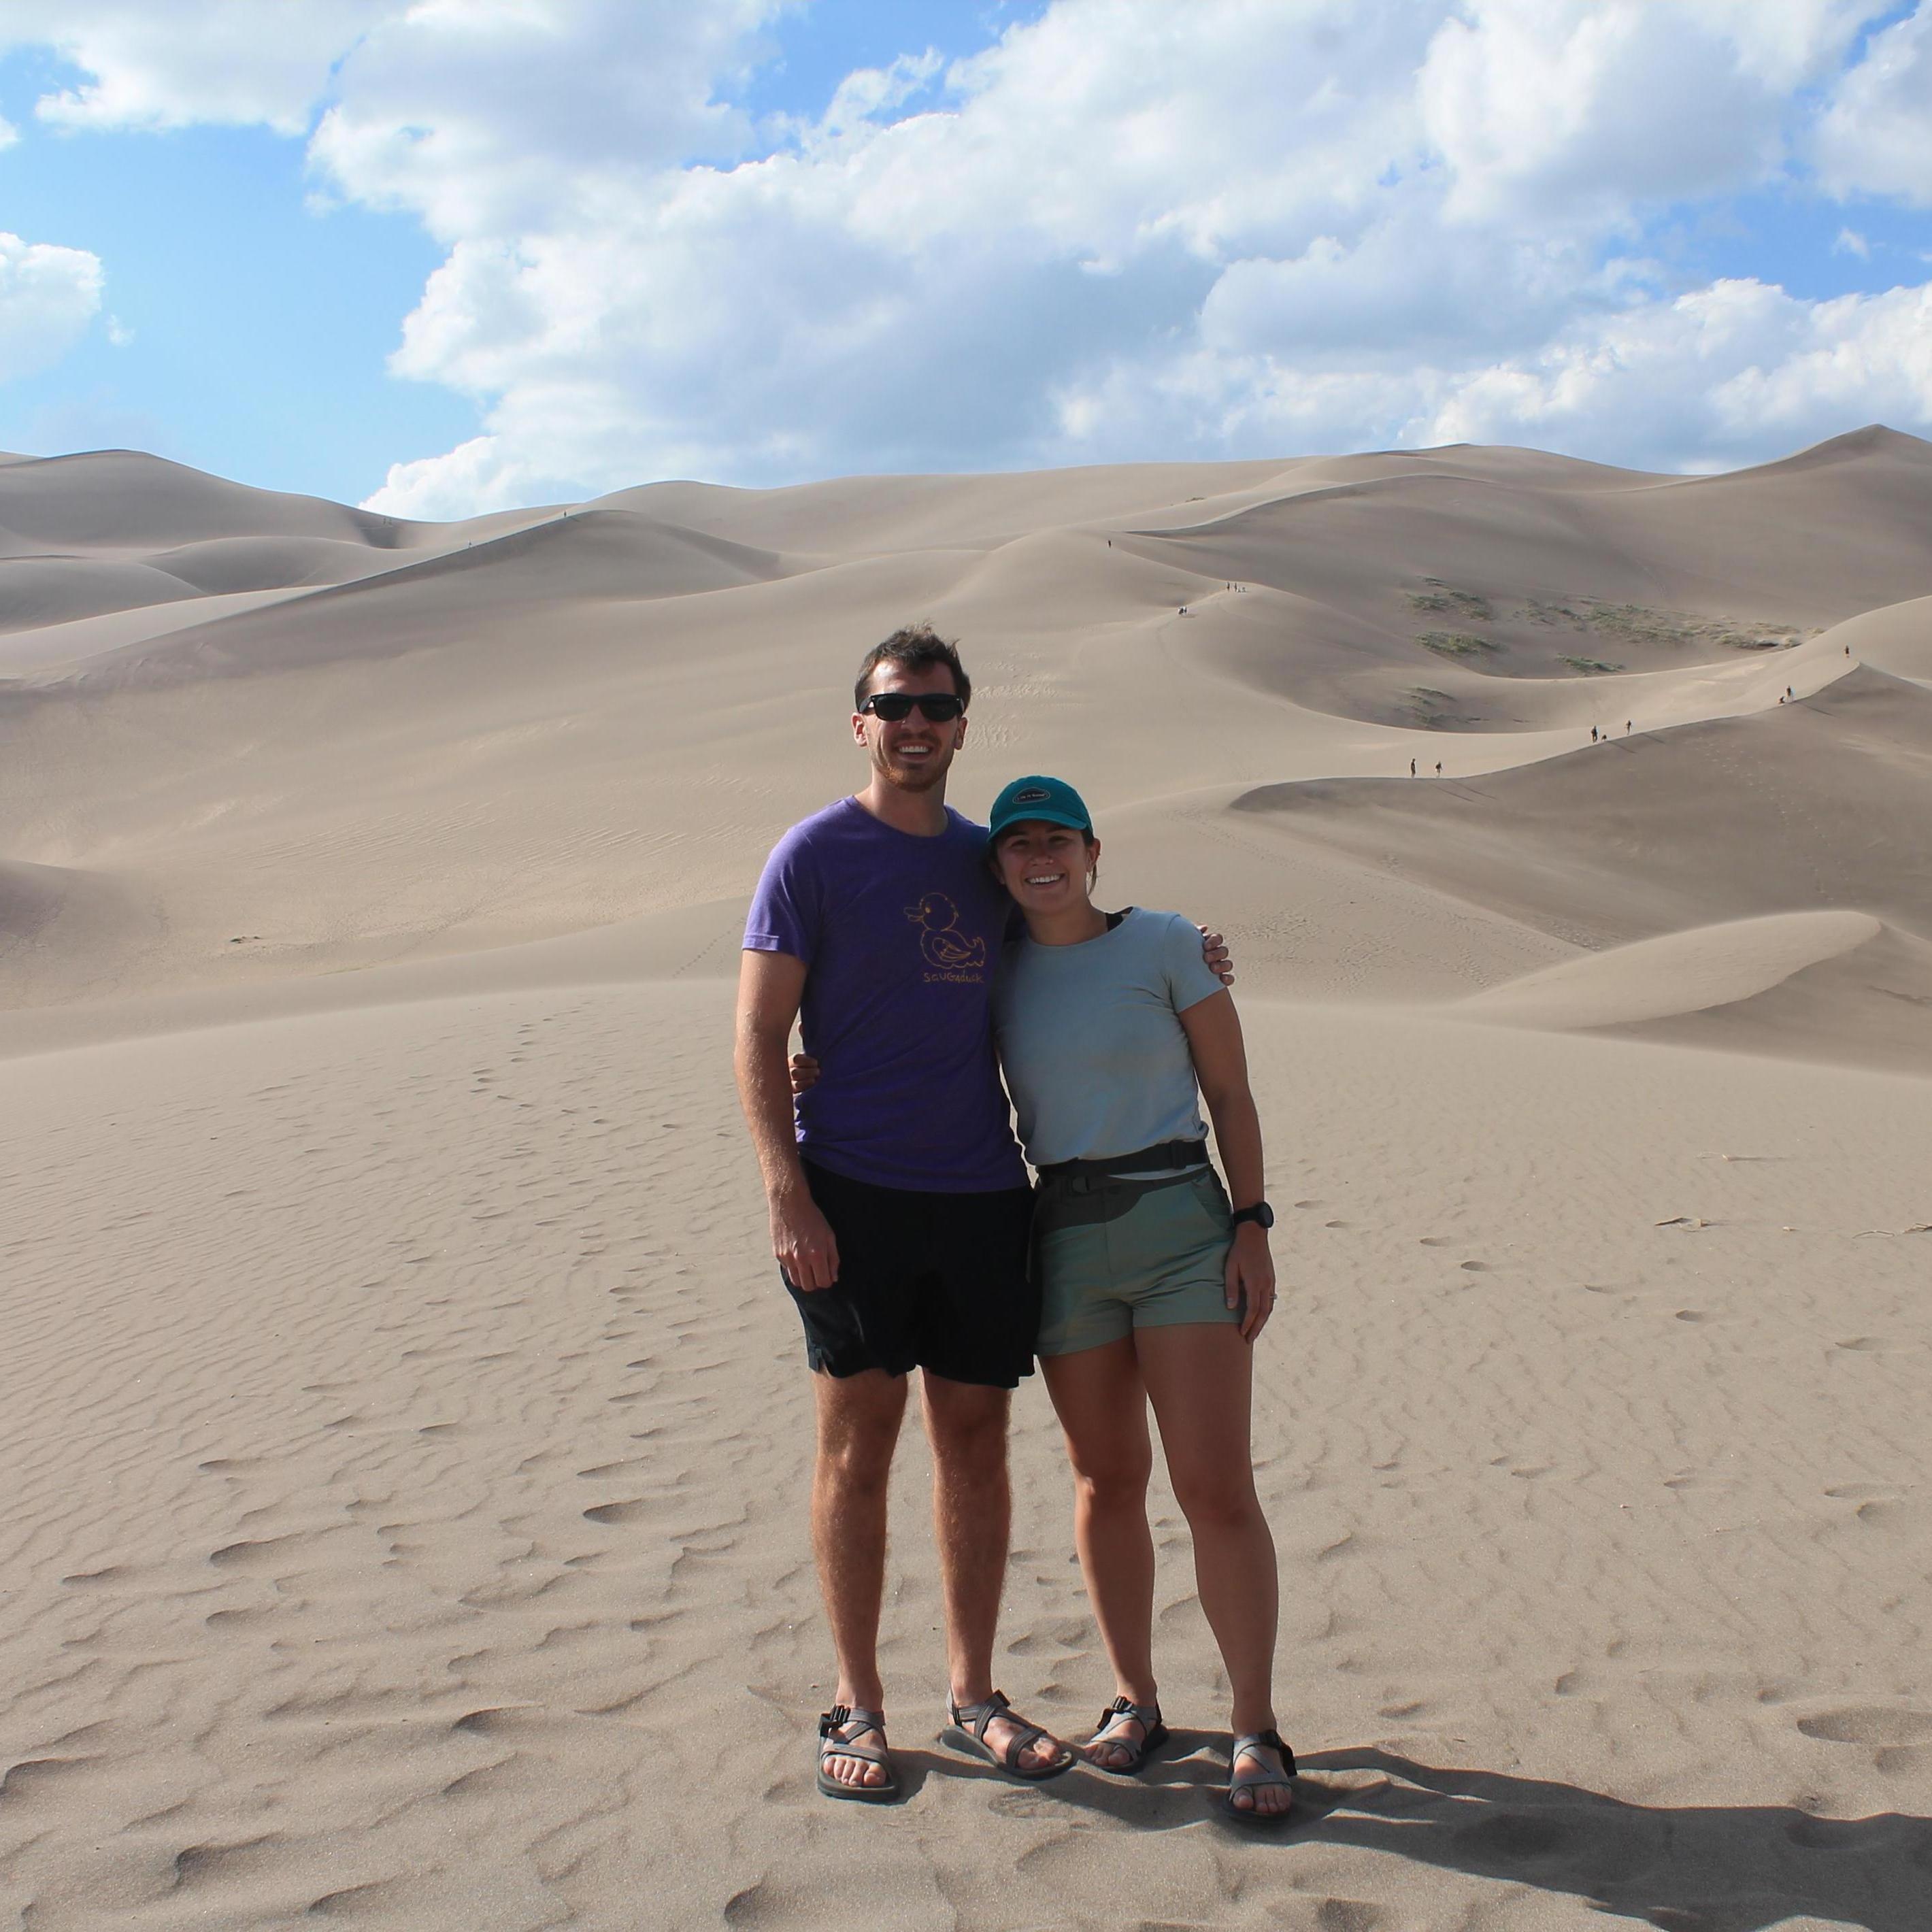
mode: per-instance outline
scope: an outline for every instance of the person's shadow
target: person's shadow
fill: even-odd
[[[1384,1852],[1471,1875],[1566,1894],[1667,1932],[1765,1932],[1801,1915],[1876,1932],[1928,1932],[1932,1927],[1932,1819],[1894,1814],[1841,1821],[1782,1806],[1652,1808],[1628,1803],[1584,1788],[1485,1771],[1438,1768],[1367,1747],[1303,1756],[1292,1820],[1276,1833],[1220,1823],[1246,1844],[1288,1848],[1312,1842]],[[1213,1734],[1176,1730],[1171,1745],[1136,1780],[1078,1772],[1046,1785],[1011,1787],[996,1801],[1000,1809],[1038,1816],[1070,1803],[1142,1832],[1176,1829],[1217,1816],[1204,1802],[1226,1776]],[[999,1780],[998,1772],[938,1753],[921,1754],[920,1772]],[[1381,1773],[1372,1782],[1336,1774]]]
[[[1790,1806],[1652,1808],[1625,1802],[1582,1788],[1488,1772],[1436,1768],[1369,1748],[1319,1753],[1304,1760],[1294,1838],[1382,1850],[1470,1874],[1568,1893],[1669,1932],[1762,1932],[1802,1914],[1874,1932],[1926,1932],[1932,1925],[1932,1820],[1892,1813],[1852,1821],[1820,1818]],[[1320,1772],[1381,1772],[1384,1780],[1365,1786],[1328,1782]]]

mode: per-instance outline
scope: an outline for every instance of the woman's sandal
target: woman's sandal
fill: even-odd
[[[1076,1760],[1074,1754],[1048,1733],[1018,1716],[1004,1693],[995,1690],[986,1701],[960,1706],[948,1700],[949,1725],[940,1734],[940,1741],[952,1748],[984,1760],[1018,1779],[1040,1783],[1058,1777],[1072,1768]],[[992,1722],[1007,1717],[1019,1726],[1018,1733],[1000,1753],[986,1742],[985,1733]],[[1061,1760],[1030,1768],[1020,1763],[1021,1754],[1043,1742],[1065,1753]]]
[[[1218,1794],[1216,1801],[1223,1815],[1243,1826],[1272,1829],[1284,1825],[1293,1814],[1292,1805],[1277,1812],[1263,1813],[1250,1806],[1238,1806],[1232,1802],[1235,1791],[1272,1786],[1288,1787],[1298,1772],[1293,1753],[1276,1731],[1272,1730],[1258,1733],[1244,1734],[1235,1738],[1229,1756],[1230,1782],[1226,1790]],[[1244,1778],[1234,1768],[1240,1758],[1264,1748],[1280,1753],[1282,1768],[1280,1774],[1264,1770]]]
[[[1153,1753],[1167,1741],[1169,1733],[1162,1719],[1158,1705],[1138,1705],[1122,1695],[1101,1714],[1097,1730],[1082,1748],[1094,1768],[1111,1774],[1125,1777],[1138,1774],[1145,1767]],[[1127,1763],[1112,1762],[1094,1754],[1096,1746],[1130,1751],[1132,1754]],[[1108,1736],[1110,1732],[1130,1721],[1141,1726],[1142,1736],[1138,1744],[1126,1736]]]
[[[902,1786],[885,1747],[884,1714],[841,1705],[821,1715],[817,1785],[820,1792],[831,1798],[868,1802],[885,1802],[896,1800],[902,1794]],[[826,1768],[826,1760],[834,1756],[846,1757],[881,1767],[884,1780],[877,1784],[851,1783],[832,1777]],[[857,1742],[868,1732],[878,1737],[877,1745]]]

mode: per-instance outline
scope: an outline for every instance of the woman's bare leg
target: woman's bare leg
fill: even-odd
[[[1150,1706],[1158,1696],[1150,1652],[1155,1558],[1146,1512],[1146,1491],[1152,1462],[1145,1396],[1132,1338],[1066,1354],[1042,1358],[1041,1366],[1064,1434],[1075,1478],[1076,1546],[1088,1593],[1121,1696]],[[1115,1762],[1125,1763],[1132,1754],[1124,1745],[1096,1748]]]
[[[1192,1531],[1199,1598],[1228,1671],[1233,1697],[1232,1728],[1238,1735],[1275,1729],[1271,1679],[1278,1616],[1277,1569],[1273,1538],[1254,1488],[1250,1433],[1252,1350],[1231,1322],[1142,1328],[1133,1337],[1140,1374],[1151,1400],[1174,1490]],[[1286,1791],[1264,1786],[1255,1794],[1256,1808],[1265,1813],[1286,1808]]]

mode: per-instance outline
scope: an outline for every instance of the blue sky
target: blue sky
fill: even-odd
[[[1720,0],[1286,0],[1272,9],[1233,0],[716,0],[700,20],[650,0],[537,0],[457,39],[392,0],[293,0],[279,13],[225,0],[170,34],[121,4],[18,0],[0,34],[0,229],[18,244],[0,263],[0,446],[34,454],[130,444],[253,483],[442,515],[686,473],[756,484],[842,472],[1268,454],[1456,440],[1514,440],[1660,468],[1713,468],[1765,458],[1873,418],[1932,432],[1932,21],[1925,7],[1791,0],[1768,10]]]

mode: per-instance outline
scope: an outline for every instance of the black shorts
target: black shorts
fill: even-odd
[[[782,1274],[804,1323],[811,1369],[842,1378],[874,1367],[898,1376],[916,1366],[960,1383],[1010,1388],[1032,1370],[1040,1301],[1028,1268],[1033,1192],[1028,1187],[962,1194],[881,1187],[834,1174],[808,1161],[803,1168],[812,1198],[831,1226],[838,1248],[838,1278],[829,1288],[802,1292]]]

